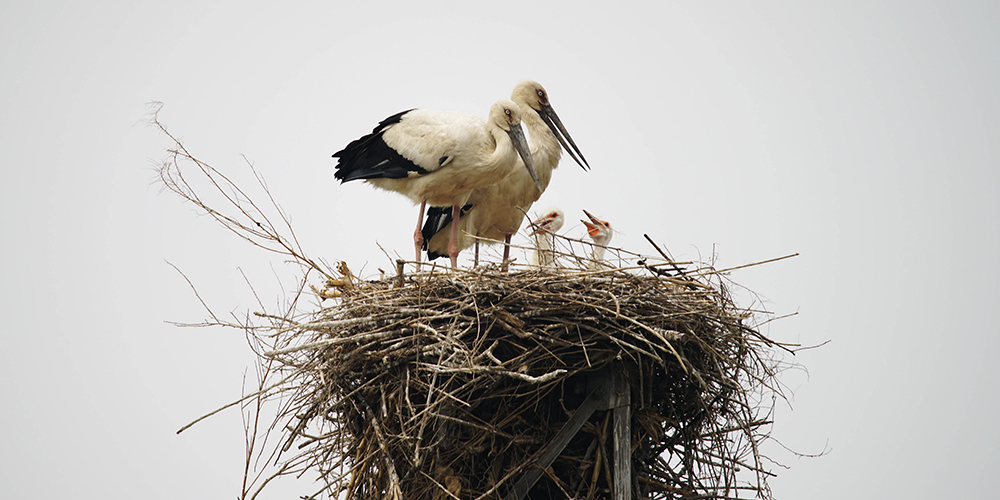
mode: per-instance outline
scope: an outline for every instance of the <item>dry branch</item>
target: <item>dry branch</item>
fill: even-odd
[[[281,344],[289,347],[263,354],[298,374],[287,384],[295,393],[284,418],[302,442],[307,469],[333,470],[326,462],[335,458],[352,464],[351,479],[345,486],[331,480],[325,494],[355,499],[380,500],[400,493],[406,498],[491,498],[505,491],[581,404],[590,376],[609,364],[624,364],[631,393],[631,460],[637,479],[633,487],[637,498],[729,498],[750,493],[767,498],[766,478],[772,474],[760,465],[758,448],[770,409],[755,402],[773,389],[777,366],[770,361],[777,346],[746,323],[749,313],[734,306],[724,289],[708,284],[711,270],[686,273],[699,287],[680,286],[660,276],[643,276],[619,270],[597,272],[468,272],[443,275],[421,274],[407,277],[404,287],[397,286],[397,278],[359,283],[338,304],[283,330]],[[564,497],[563,491],[579,491],[591,498],[610,498],[610,431],[602,424],[608,412],[598,411],[543,475],[527,497]]]
[[[164,185],[252,244],[293,260],[304,269],[301,288],[335,305],[301,314],[259,312],[243,321],[222,325],[244,329],[260,361],[258,390],[225,407],[248,401],[248,433],[263,427],[259,411],[274,402],[277,415],[262,437],[248,436],[247,477],[252,456],[270,463],[271,474],[257,473],[242,489],[252,499],[277,476],[317,476],[322,487],[311,496],[359,500],[503,498],[526,471],[539,469],[536,460],[592,393],[595,378],[612,365],[624,373],[630,422],[623,449],[612,443],[611,409],[598,408],[582,423],[525,498],[612,499],[612,470],[628,460],[634,479],[628,487],[635,498],[668,499],[771,497],[766,479],[774,474],[763,465],[759,444],[768,437],[773,402],[780,396],[778,353],[790,346],[768,340],[753,321],[761,313],[737,307],[730,298],[727,275],[707,265],[671,261],[667,252],[646,236],[663,260],[609,247],[618,265],[597,271],[585,271],[589,242],[561,237],[554,250],[562,270],[548,271],[515,266],[516,272],[500,272],[496,263],[450,273],[431,270],[406,276],[400,260],[396,275],[371,282],[355,278],[344,263],[334,272],[306,256],[285,216],[268,192],[266,205],[258,205],[222,173],[194,157],[158,121],[155,108],[151,122],[175,143],[159,172]],[[222,198],[230,214],[207,205],[184,177],[184,168],[194,168]],[[305,285],[313,270],[324,276],[324,286]]]

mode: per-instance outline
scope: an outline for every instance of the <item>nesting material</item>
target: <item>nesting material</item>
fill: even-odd
[[[282,384],[294,393],[285,403],[284,450],[300,450],[294,461],[299,469],[318,471],[328,496],[364,500],[512,498],[514,484],[533,468],[554,437],[581,406],[601,373],[614,369],[627,380],[632,498],[733,498],[769,496],[758,450],[770,407],[761,404],[774,379],[773,344],[747,323],[750,313],[736,307],[710,269],[680,279],[642,270],[500,272],[483,266],[475,271],[360,282],[349,278],[334,284],[339,304],[323,309],[306,321],[282,326],[273,345],[286,346],[263,354],[263,359],[278,362],[290,376]],[[612,408],[595,410],[523,498],[612,498],[615,457],[612,441]]]
[[[158,120],[159,104],[153,104],[150,122],[175,143],[159,172],[163,185],[248,242],[290,260],[303,268],[302,287],[282,314],[255,313],[263,326],[248,318],[229,323],[212,314],[206,325],[226,325],[244,330],[258,355],[258,390],[178,430],[240,403],[246,418],[247,452],[242,498],[253,498],[277,476],[319,476],[321,488],[310,496],[362,500],[520,499],[524,498],[621,499],[769,498],[768,472],[758,446],[767,436],[771,409],[780,392],[775,379],[779,346],[756,331],[751,312],[733,305],[724,272],[707,267],[683,272],[673,263],[656,264],[634,253],[623,259],[639,267],[591,266],[572,245],[586,242],[565,239],[556,259],[564,269],[499,272],[496,265],[444,274],[431,272],[370,282],[356,280],[344,263],[336,271],[306,254],[261,177],[248,164],[265,196],[261,204],[216,169],[194,157]],[[329,306],[300,317],[299,298],[309,278],[318,274],[326,277],[327,288],[314,290]],[[221,205],[214,208],[182,174],[186,168]],[[263,417],[270,402],[279,408],[271,426]]]

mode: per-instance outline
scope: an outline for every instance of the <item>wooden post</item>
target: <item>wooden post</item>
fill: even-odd
[[[630,405],[630,388],[627,380],[622,370],[623,366],[619,364],[613,369],[611,395],[613,400],[614,426],[613,434],[614,440],[614,471],[613,500],[630,500],[632,487],[631,458],[631,435],[630,422],[631,418]]]
[[[612,373],[616,371],[612,367],[608,367],[592,374],[588,382],[588,395],[576,411],[557,433],[535,461],[535,467],[525,471],[519,481],[515,484],[507,495],[506,500],[521,500],[535,484],[540,477],[543,469],[548,468],[596,410],[611,410],[613,401]]]
[[[614,417],[613,441],[614,450],[613,495],[612,500],[631,500],[632,484],[631,464],[630,389],[622,363],[615,363],[591,375],[589,382],[588,395],[581,405],[542,451],[532,468],[523,472],[522,476],[506,496],[506,500],[521,500],[540,478],[542,471],[550,466],[593,413],[597,410],[606,410],[613,411]]]

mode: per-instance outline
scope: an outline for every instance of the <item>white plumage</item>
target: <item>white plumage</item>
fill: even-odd
[[[594,216],[585,210],[582,210],[590,220],[580,220],[588,228],[588,235],[594,242],[594,246],[588,264],[588,268],[592,270],[599,270],[608,267],[603,261],[604,255],[613,235],[613,231],[609,222],[605,221]]]
[[[551,207],[545,211],[543,215],[531,222],[531,233],[535,240],[535,248],[531,258],[531,265],[545,268],[548,267],[554,267],[555,263],[554,242],[556,232],[563,226],[564,220],[564,214],[559,208]]]
[[[423,240],[420,229],[426,205],[452,207],[452,217],[459,220],[459,207],[466,202],[473,190],[499,182],[520,164],[536,185],[536,190],[541,190],[521,125],[521,112],[516,103],[501,98],[491,108],[488,120],[469,113],[418,109],[401,112],[382,121],[368,134],[352,142],[332,156],[339,158],[334,177],[344,182],[361,179],[379,188],[401,193],[421,206],[414,241],[418,264]],[[447,245],[453,268],[457,265],[458,244],[455,230]]]
[[[504,181],[474,190],[466,203],[471,211],[459,224],[459,249],[465,249],[477,241],[472,235],[505,242],[504,256],[505,266],[509,253],[510,236],[517,232],[523,222],[524,214],[540,196],[551,180],[552,171],[557,168],[563,147],[577,163],[586,170],[589,166],[552,107],[545,89],[537,82],[526,80],[516,85],[512,93],[512,99],[523,111],[523,122],[529,131],[531,155],[541,187],[541,192],[536,186],[536,181],[521,168],[512,169]],[[423,230],[430,259],[443,255],[448,241],[450,220],[446,212],[433,209]]]

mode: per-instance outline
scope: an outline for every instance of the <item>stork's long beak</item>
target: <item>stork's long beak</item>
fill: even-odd
[[[588,233],[592,236],[596,236],[605,222],[591,214],[585,210],[582,210],[585,214],[591,221],[581,220],[581,222],[588,228]]]
[[[546,232],[550,231],[550,229],[553,219],[547,215],[530,222],[534,229],[533,234],[543,234]]]
[[[562,146],[573,159],[585,170],[590,170],[589,164],[584,157],[564,126],[556,113],[550,104],[545,103],[538,114],[550,129]]]
[[[519,123],[512,126],[507,132],[511,139],[512,143],[522,160],[526,168],[541,194],[544,190],[539,177],[533,166],[532,158],[527,141],[525,137],[523,129]]]

